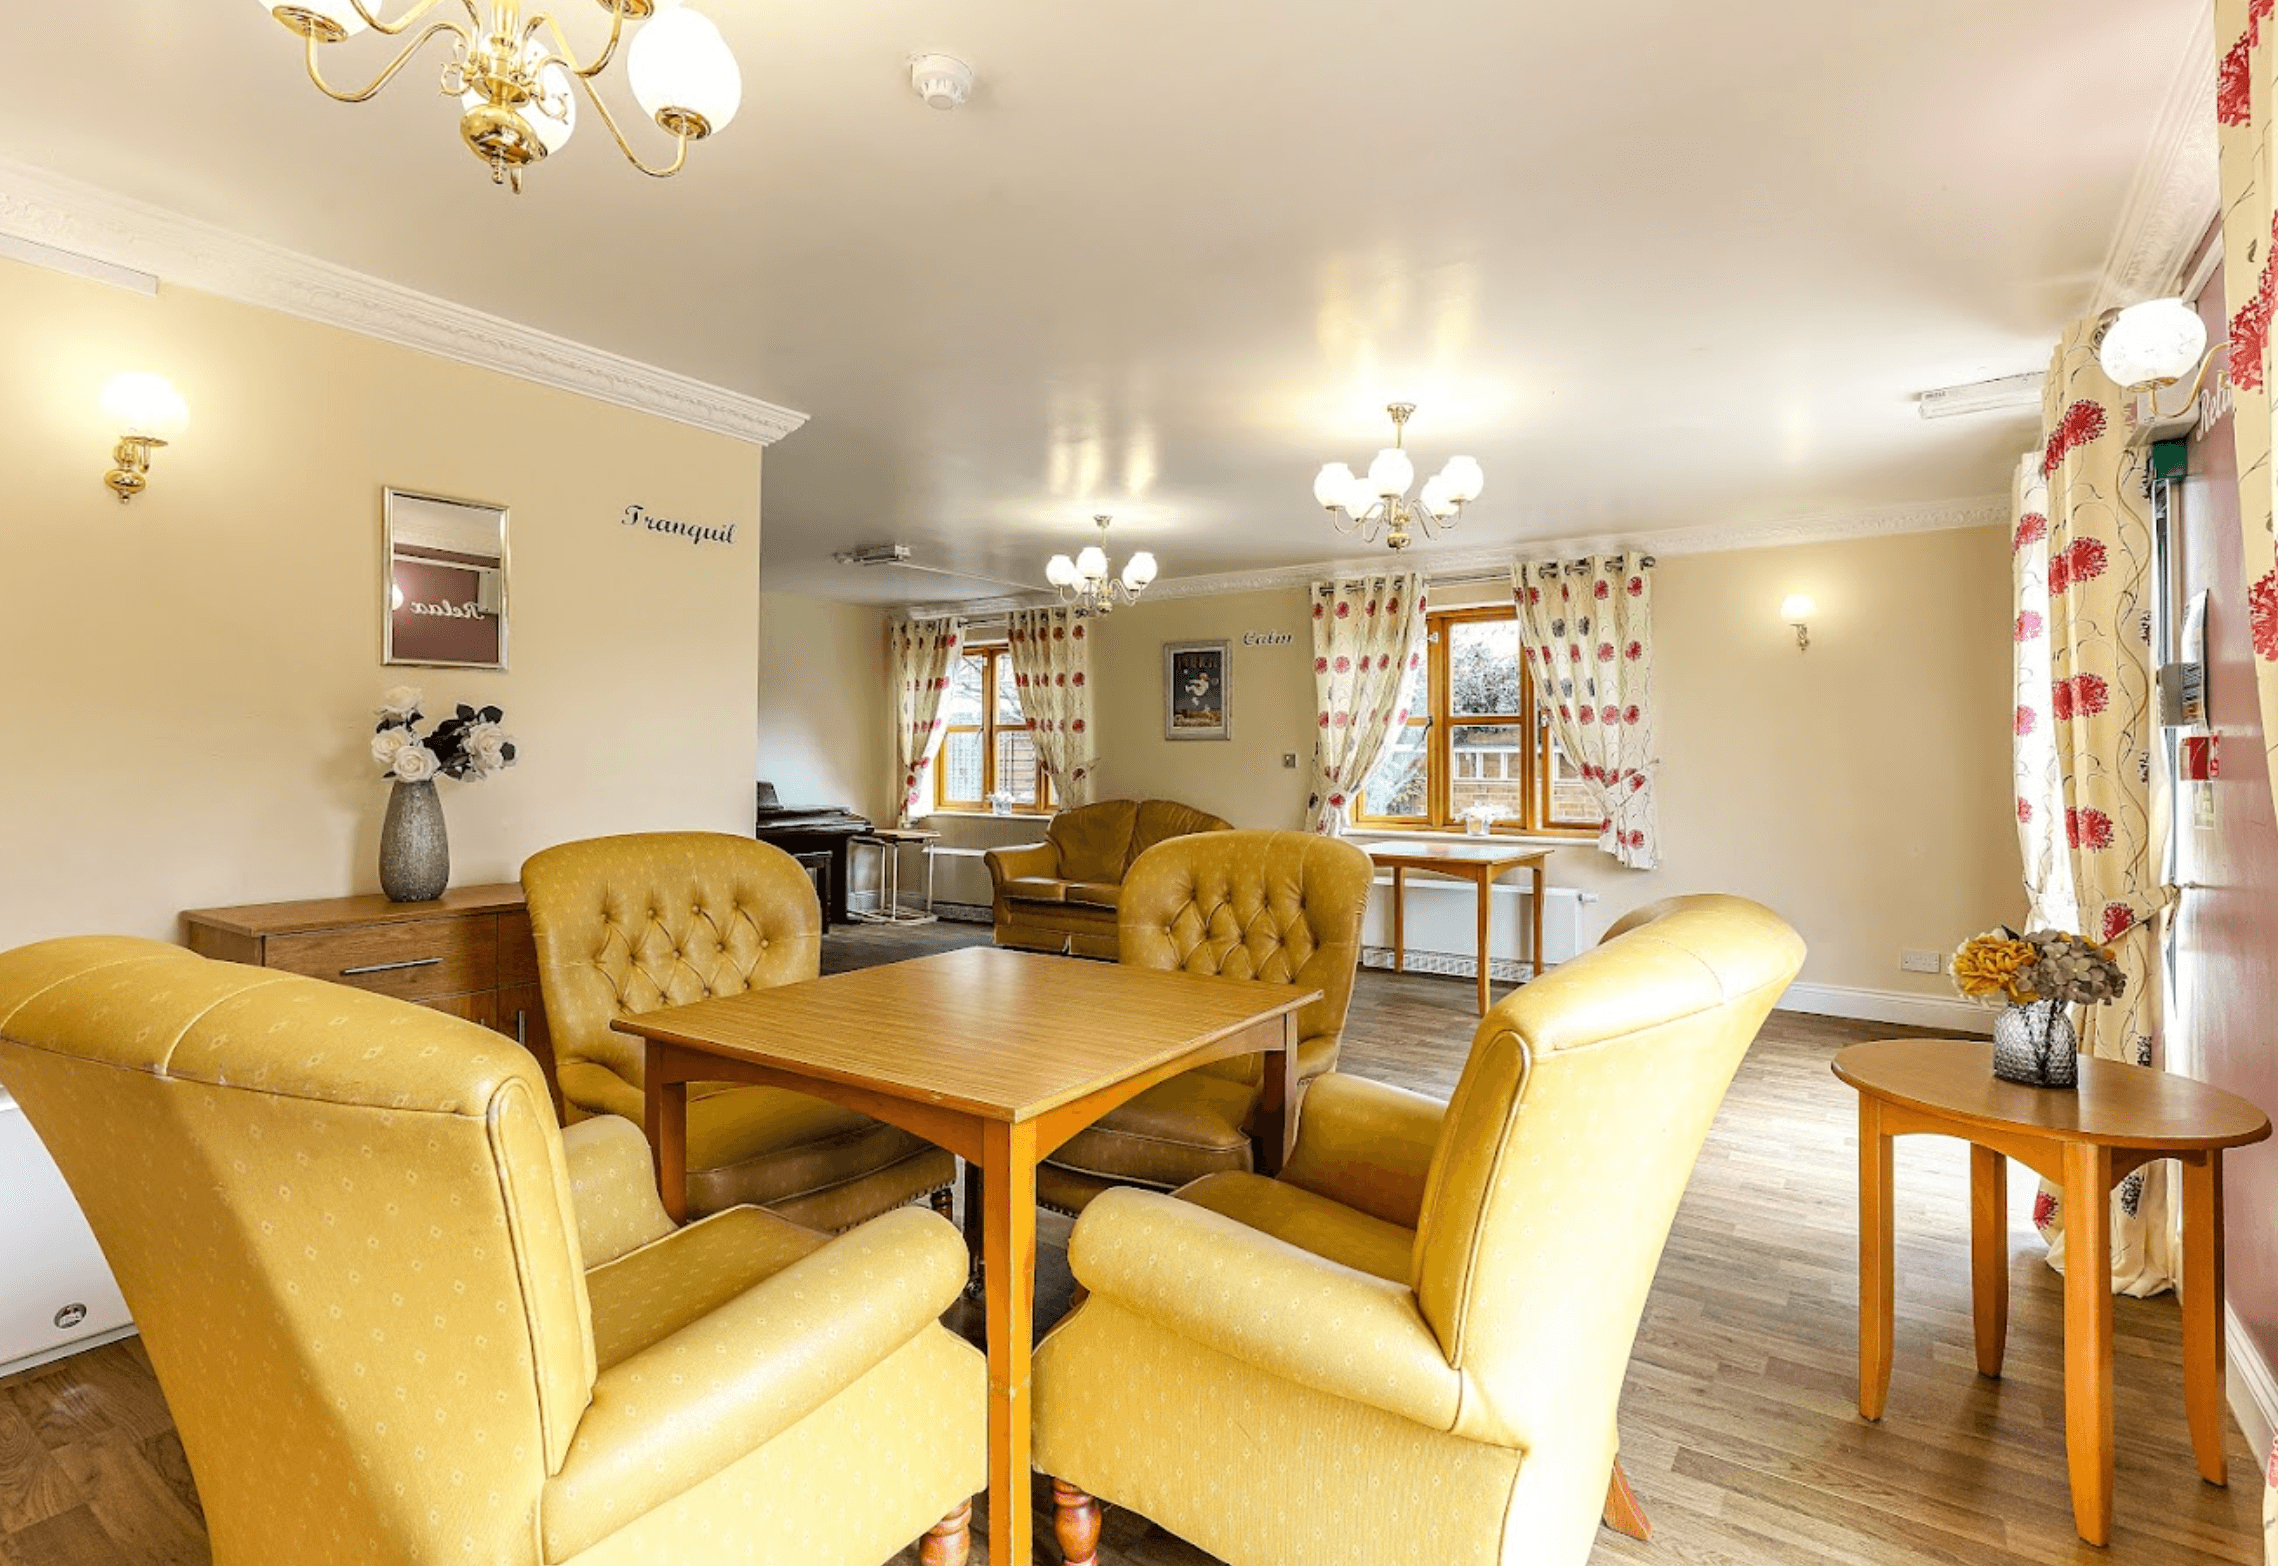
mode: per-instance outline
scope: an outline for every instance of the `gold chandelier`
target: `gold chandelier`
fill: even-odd
[[[1393,552],[1409,548],[1416,532],[1434,540],[1456,524],[1464,507],[1480,495],[1484,480],[1480,463],[1468,456],[1456,456],[1424,484],[1415,503],[1406,496],[1414,481],[1414,463],[1404,447],[1404,427],[1417,410],[1413,403],[1399,402],[1387,406],[1396,433],[1393,446],[1380,450],[1364,477],[1356,477],[1345,463],[1329,463],[1318,473],[1313,493],[1341,534],[1358,534],[1364,542],[1374,542],[1380,534]]]
[[[596,0],[609,15],[608,36],[592,59],[581,62],[556,18],[535,0],[419,0],[393,22],[376,15],[386,0],[255,0],[266,12],[305,41],[308,75],[318,88],[336,101],[361,104],[377,96],[428,42],[449,36],[452,50],[441,71],[441,93],[460,100],[462,136],[470,149],[491,168],[494,182],[520,192],[523,171],[566,145],[577,124],[577,92],[581,90],[627,160],[646,175],[668,178],[685,168],[689,145],[724,129],[740,108],[742,85],[737,63],[714,23],[675,0]],[[652,166],[637,153],[593,84],[614,59],[632,23],[641,23],[626,51],[626,78],[638,104],[677,144],[671,162]],[[446,14],[427,23],[361,90],[336,89],[322,75],[321,54],[366,29],[388,37],[401,37],[438,9],[464,11],[465,22]]]

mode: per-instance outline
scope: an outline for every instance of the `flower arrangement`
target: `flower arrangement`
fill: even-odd
[[[2076,933],[2052,930],[2029,931],[2023,934],[2001,927],[1966,940],[1953,955],[1953,978],[1961,995],[1990,1004],[2029,1005],[2040,1001],[2073,1004],[2106,1004],[2121,998],[2127,981],[2113,950]]]
[[[504,717],[500,707],[457,705],[454,715],[439,722],[423,737],[416,729],[424,720],[424,695],[417,687],[399,686],[385,692],[376,711],[380,720],[371,743],[372,757],[384,767],[384,777],[407,783],[428,782],[439,776],[471,781],[482,780],[517,764],[517,744],[500,726]]]

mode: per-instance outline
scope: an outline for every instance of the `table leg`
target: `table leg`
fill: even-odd
[[[1283,1016],[1281,1044],[1263,1054],[1263,1082],[1258,1119],[1256,1159],[1260,1175],[1277,1176],[1294,1149],[1297,1120],[1296,1108],[1299,1026],[1297,1012]]]
[[[652,1149],[661,1200],[669,1217],[676,1225],[685,1222],[687,1213],[686,1133],[687,1081],[660,1081],[660,1046],[652,1041],[646,1045],[648,1066],[644,1110],[645,1130]]]
[[[1532,867],[1532,888],[1530,978],[1539,978],[1546,969],[1545,948],[1545,905],[1547,888],[1545,863],[1538,861]]]
[[[1879,1420],[1884,1410],[1891,1375],[1894,1320],[1893,1255],[1892,1139],[1882,1132],[1880,1101],[1862,1094],[1858,1133],[1860,1225],[1859,1284],[1860,1336],[1859,1408],[1864,1419]]]
[[[1490,941],[1492,894],[1492,879],[1483,867],[1477,877],[1477,994],[1479,1013],[1484,1018],[1490,1006]]]
[[[1404,867],[1396,865],[1392,868],[1392,927],[1393,967],[1396,972],[1404,971]]]
[[[984,1256],[987,1275],[986,1321],[988,1378],[989,1560],[1028,1563],[1032,1558],[1033,1521],[1030,1496],[1033,1300],[1036,1253],[1036,1139],[1034,1122],[989,1122],[984,1128]]]
[[[2201,1477],[2214,1485],[2228,1484],[2224,1450],[2226,1379],[2224,1334],[2224,1205],[2220,1150],[2210,1149],[2183,1163],[2183,1275],[2180,1295],[2187,1418]]]
[[[1971,1148],[1972,1293],[1977,1367],[1982,1375],[1998,1378],[2002,1370],[2009,1310],[2009,1268],[2006,1157],[1997,1151],[1973,1144]]]
[[[2065,1235],[2064,1314],[2066,1447],[2077,1533],[2091,1545],[2107,1545],[2111,1530],[2113,1461],[2112,1344],[2113,1315],[2109,1250],[2111,1150],[2103,1145],[2075,1142],[2065,1144],[2062,1214]]]

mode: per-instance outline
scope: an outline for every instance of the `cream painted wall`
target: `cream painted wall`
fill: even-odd
[[[783,804],[847,806],[875,821],[891,824],[892,717],[885,700],[890,678],[886,646],[887,615],[877,608],[795,595],[761,593],[760,610],[758,776],[773,783]]]
[[[0,340],[9,344],[0,412],[0,696],[10,741],[0,780],[0,947],[67,932],[112,931],[176,938],[182,908],[371,890],[387,789],[366,754],[374,699],[386,685],[416,682],[436,701],[497,702],[522,743],[519,768],[482,785],[443,784],[459,885],[512,878],[532,850],[575,836],[659,827],[748,831],[756,731],[760,454],[733,440],[193,292],[169,290],[154,299],[0,260]],[[386,669],[379,661],[380,492],[388,483],[511,505],[511,672]],[[156,457],[152,490],[123,507],[101,485],[112,438],[97,403],[111,373],[149,368],[171,377],[192,409],[188,436]],[[661,514],[740,530],[733,546],[695,546],[619,526],[618,513],[634,500]]]
[[[2023,917],[2008,765],[2008,560],[2001,530],[1975,529],[1665,559],[1656,591],[1665,860],[1654,873],[1627,872],[1590,847],[1559,850],[1551,881],[1599,894],[1584,910],[1585,941],[1634,905],[1683,891],[1720,890],[1755,896],[1785,913],[1811,942],[1804,982],[1947,998],[1945,979],[1900,972],[1901,947],[1944,950],[1992,922]],[[1253,828],[1300,825],[1314,718],[1306,596],[1295,590],[1145,603],[1116,613],[1099,631],[1097,658],[1105,793],[1176,797]],[[1222,745],[1161,739],[1161,642],[1209,636],[1235,640],[1233,740]],[[1809,592],[1820,606],[1810,651],[1800,655],[1776,608],[1788,592]],[[1290,647],[1241,649],[1243,631],[1294,630]],[[1487,588],[1435,592],[1439,607],[1498,596]],[[1296,772],[1279,766],[1288,751],[1301,756]]]

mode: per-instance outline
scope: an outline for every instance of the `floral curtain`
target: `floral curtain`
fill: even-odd
[[[901,781],[897,824],[906,828],[925,812],[923,780],[940,742],[943,727],[940,714],[952,667],[963,642],[963,621],[953,619],[896,622],[889,632],[893,679],[897,695],[896,772]]]
[[[2273,101],[2272,0],[2216,0],[2217,102],[2223,215],[2224,297],[2230,307],[2228,368],[2235,405],[2232,419],[2240,489],[2244,577],[2249,584],[2246,609],[2254,652],[2265,746],[2272,749],[2272,784],[2278,789],[2278,568],[2274,568],[2273,405],[2270,389],[2272,313],[2278,297],[2278,181],[2273,178]]]
[[[2041,472],[2041,452],[2022,457],[2013,491],[2014,688],[2013,749],[2017,818],[2030,928],[2080,929],[2067,847],[2063,840],[2063,784],[2053,725],[2047,712],[2052,684],[2050,665],[2048,566],[2048,482]]]
[[[1399,701],[1409,671],[1421,661],[1428,604],[1420,575],[1410,573],[1314,584],[1312,608],[1318,724],[1308,822],[1316,832],[1339,836],[1349,825],[1351,801],[1410,714]]]
[[[1602,813],[1600,848],[1631,869],[1650,870],[1658,863],[1657,756],[1653,697],[1652,557],[1617,555],[1514,565],[1513,582],[1521,634],[1522,664],[1535,679],[1539,710],[1547,716],[1555,738],[1579,771]]]
[[[2082,1049],[2101,1057],[2152,1065],[2157,1051],[2160,989],[2154,922],[2165,902],[2149,802],[2154,730],[2150,636],[2154,572],[2148,446],[2131,442],[2124,395],[2096,362],[2101,323],[2090,317],[2069,330],[2056,351],[2044,392],[2045,445],[2036,465],[2045,494],[2041,511],[2024,510],[2017,529],[2019,670],[2031,668],[2045,645],[2047,685],[2020,693],[2017,710],[2020,824],[2046,811],[2051,857],[2061,822],[2063,866],[2048,865],[2036,895],[2036,917],[2072,917],[2079,931],[2114,948],[2127,981],[2123,999],[2083,1010]],[[2129,1175],[2112,1197],[2113,1287],[2130,1295],[2148,1295],[2173,1285],[2176,1277],[2176,1209],[2170,1167],[2163,1160]],[[2062,1216],[2056,1191],[2044,1185],[2034,1213],[2054,1266],[2063,1266]],[[2047,793],[2044,754],[2053,753],[2057,792]],[[2023,501],[2042,493],[2027,483]]]
[[[1090,641],[1085,620],[1074,611],[1063,607],[1015,611],[1008,617],[1008,646],[1021,707],[1033,733],[1039,759],[1050,777],[1058,805],[1071,807],[1089,803],[1097,758],[1093,748],[1093,700],[1090,679]]]

